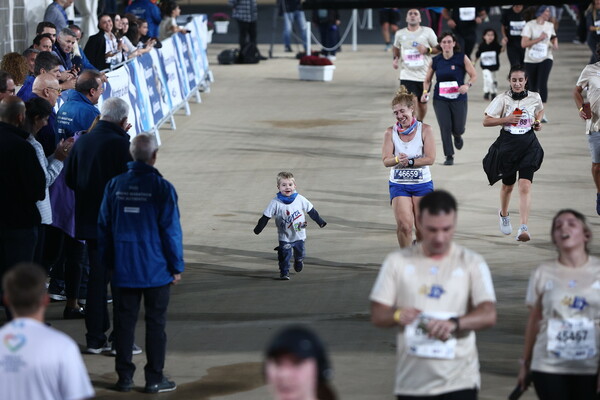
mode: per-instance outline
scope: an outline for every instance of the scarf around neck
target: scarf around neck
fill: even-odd
[[[298,194],[299,193],[293,193],[292,195],[288,196],[286,196],[278,192],[276,196],[277,196],[277,198],[285,204],[291,204],[296,198]]]
[[[413,116],[413,119],[410,126],[409,127],[405,129],[401,126],[400,122],[397,122],[394,126],[394,131],[399,134],[405,135],[409,135],[413,132],[417,125],[417,120]]]

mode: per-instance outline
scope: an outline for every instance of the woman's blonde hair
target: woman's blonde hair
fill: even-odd
[[[392,108],[393,107],[398,104],[403,104],[411,108],[415,108],[414,107],[415,98],[413,94],[409,92],[407,88],[402,84],[397,91],[391,103]]]

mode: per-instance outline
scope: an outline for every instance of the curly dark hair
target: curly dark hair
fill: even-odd
[[[27,63],[26,58],[19,53],[15,52],[11,52],[4,55],[4,56],[0,62],[0,70],[7,71],[12,75],[15,85],[19,86],[23,84],[29,72]]]

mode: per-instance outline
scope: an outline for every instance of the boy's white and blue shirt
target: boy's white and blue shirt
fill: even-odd
[[[309,211],[313,209],[313,204],[302,195],[295,193],[288,197],[277,193],[276,197],[271,201],[263,213],[268,218],[275,218],[275,222],[278,230],[278,241],[291,242],[306,239],[306,229],[304,229],[306,221],[306,216]]]

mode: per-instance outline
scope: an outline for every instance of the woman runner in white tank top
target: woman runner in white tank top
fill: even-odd
[[[384,166],[390,168],[389,179],[390,198],[396,220],[398,241],[401,248],[409,246],[413,239],[413,227],[415,227],[417,240],[421,237],[415,222],[418,217],[418,204],[422,196],[434,190],[429,167],[435,160],[435,144],[431,126],[416,120],[414,111],[415,97],[402,85],[392,101],[392,110],[397,121],[395,125],[386,129],[382,151],[382,159]]]

